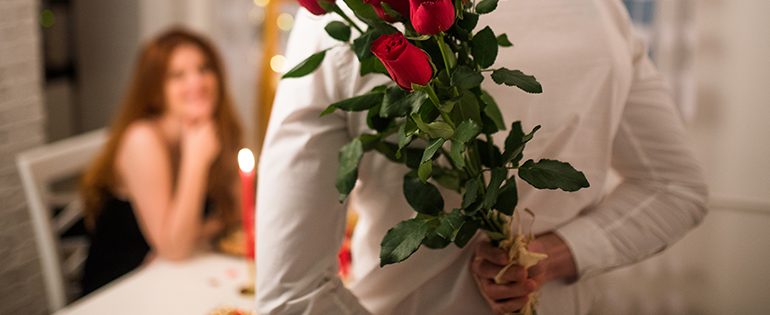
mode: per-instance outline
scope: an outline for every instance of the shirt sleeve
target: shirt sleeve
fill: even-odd
[[[351,140],[348,133],[347,116],[338,112],[322,117],[318,116],[328,105],[342,98],[344,85],[337,82],[350,82],[353,78],[345,71],[353,60],[341,47],[328,51],[320,67],[310,75],[300,78],[285,79],[280,81],[260,161],[258,175],[256,281],[257,312],[263,314],[369,314],[351,292],[345,288],[337,274],[338,269],[337,254],[343,239],[347,208],[338,202],[338,193],[334,186],[339,148]],[[339,44],[324,39],[323,28],[328,19],[312,16],[300,9],[288,46],[287,65],[294,66],[313,53]]]
[[[684,126],[668,89],[648,57],[641,40],[634,40],[633,45],[633,79],[614,141],[612,151],[612,168],[622,177],[622,182],[598,205],[556,230],[571,249],[580,277],[589,277],[610,269],[639,261],[661,251],[672,244],[700,222],[706,214],[707,189],[700,169],[690,149]]]

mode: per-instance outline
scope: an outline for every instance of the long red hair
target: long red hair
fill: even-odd
[[[213,116],[220,142],[221,150],[211,167],[207,185],[207,195],[215,206],[215,212],[221,214],[227,226],[232,227],[239,219],[237,210],[240,205],[240,200],[236,185],[238,173],[236,162],[237,152],[242,144],[242,133],[241,126],[236,116],[232,99],[228,92],[222,61],[213,45],[206,38],[187,30],[175,28],[163,33],[146,44],[141,51],[129,87],[118,114],[110,127],[108,139],[100,154],[86,171],[81,182],[81,193],[84,203],[84,214],[87,225],[93,226],[107,196],[114,195],[114,188],[117,183],[115,164],[116,151],[125,132],[132,123],[138,120],[156,118],[163,114],[166,107],[164,96],[164,89],[169,63],[174,50],[181,45],[194,45],[202,52],[217,78],[218,96]]]

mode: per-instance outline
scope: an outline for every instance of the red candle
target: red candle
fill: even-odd
[[[244,148],[238,152],[238,161],[240,172],[242,199],[242,213],[243,229],[246,241],[246,255],[247,259],[254,260],[255,256],[255,235],[254,226],[255,222],[254,218],[255,210],[255,191],[254,187],[255,181],[255,160],[251,150]]]

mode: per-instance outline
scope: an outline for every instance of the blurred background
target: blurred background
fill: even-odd
[[[106,127],[122,97],[140,44],[170,25],[184,25],[211,37],[222,53],[226,63],[229,84],[245,127],[248,146],[257,150],[264,130],[277,77],[284,67],[282,54],[297,6],[292,0],[0,0],[0,314],[47,314],[45,286],[31,218],[15,159],[20,152]],[[623,0],[639,32],[650,44],[650,53],[671,86],[711,188],[710,213],[702,225],[669,250],[641,264],[607,273],[600,278],[606,287],[595,314],[770,314],[770,273],[764,269],[770,264],[770,163],[770,79],[770,0]],[[54,196],[46,200],[48,208],[61,212],[73,197],[73,180],[53,183]],[[80,243],[63,249],[65,260],[77,271]],[[82,235],[82,226],[72,222],[58,238]]]

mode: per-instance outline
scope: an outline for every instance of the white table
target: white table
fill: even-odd
[[[91,294],[56,312],[55,315],[84,314],[109,314],[113,315],[162,314],[208,314],[219,307],[236,307],[240,309],[253,311],[255,306],[253,297],[241,295],[240,290],[248,280],[248,269],[246,260],[220,254],[204,253],[182,262],[172,262],[158,259],[119,279]]]

